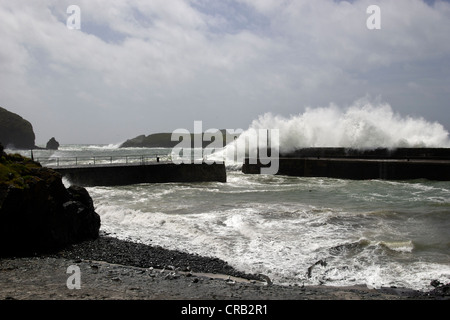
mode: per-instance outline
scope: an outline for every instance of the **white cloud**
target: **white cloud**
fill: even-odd
[[[193,120],[203,120],[215,127],[244,127],[259,115],[269,111],[286,115],[301,112],[305,106],[314,106],[349,103],[366,94],[381,95],[398,103],[391,105],[406,114],[411,109],[436,118],[444,110],[441,101],[448,101],[448,77],[442,69],[449,71],[449,64],[441,64],[450,56],[450,45],[447,39],[450,32],[450,4],[437,1],[433,7],[419,0],[375,1],[382,9],[382,30],[371,31],[366,28],[367,8],[373,1],[363,0],[350,2],[326,0],[320,1],[292,0],[229,0],[225,1],[183,0],[120,1],[84,0],[77,2],[81,9],[81,31],[66,29],[68,0],[1,1],[0,5],[1,36],[0,59],[0,86],[0,104],[29,118],[41,143],[53,135],[63,142],[97,142],[111,143],[144,133],[171,130],[192,125]],[[426,100],[423,92],[432,92],[436,102]],[[429,109],[420,111],[419,103],[429,102]],[[450,118],[443,115],[444,124],[450,126]]]

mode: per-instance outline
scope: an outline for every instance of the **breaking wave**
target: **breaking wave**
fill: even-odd
[[[338,147],[362,149],[412,147],[446,148],[450,146],[449,132],[440,124],[436,122],[431,122],[419,117],[403,116],[393,111],[390,105],[385,103],[379,103],[375,104],[367,101],[367,99],[360,99],[351,106],[344,109],[332,104],[328,107],[314,108],[307,108],[305,112],[297,115],[293,115],[288,118],[270,113],[259,116],[241,136],[241,139],[260,129],[279,129],[279,152],[289,152],[300,148],[315,147]]]

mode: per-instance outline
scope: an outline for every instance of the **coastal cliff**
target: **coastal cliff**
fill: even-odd
[[[17,154],[11,155],[3,152],[3,148],[0,144],[0,256],[30,254],[56,250],[77,242],[97,238],[99,234],[100,222],[100,216],[95,212],[92,199],[84,188],[75,186],[65,188],[60,174],[33,161]]]
[[[6,147],[13,147],[19,149],[31,149],[35,148],[35,134],[32,126],[30,122],[24,119],[20,116],[5,109],[0,106],[0,142]]]

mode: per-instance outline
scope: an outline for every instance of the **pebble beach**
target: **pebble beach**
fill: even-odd
[[[340,287],[324,286],[281,286],[272,284],[269,278],[264,275],[247,274],[236,270],[220,259],[189,254],[117,239],[103,234],[97,240],[80,243],[55,253],[37,255],[30,257],[8,257],[0,259],[0,299],[7,300],[401,300],[448,300],[449,296],[439,292],[421,292],[404,288],[390,288],[370,289],[365,286]],[[68,269],[71,265],[79,268],[79,288],[70,288],[69,282],[71,274]]]

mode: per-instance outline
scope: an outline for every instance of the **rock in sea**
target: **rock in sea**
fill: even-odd
[[[58,141],[53,137],[47,142],[46,147],[46,149],[53,150],[58,150],[58,149],[60,145]]]

